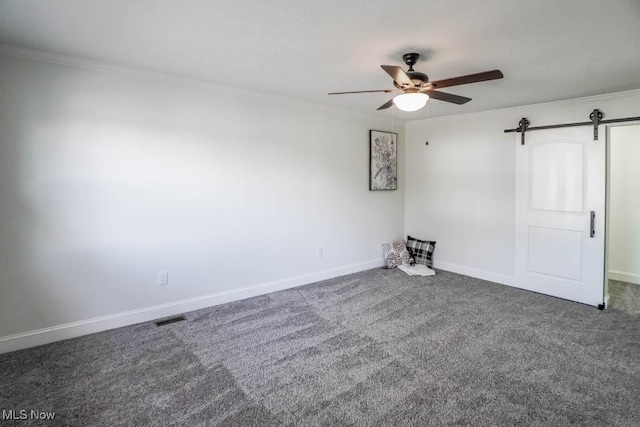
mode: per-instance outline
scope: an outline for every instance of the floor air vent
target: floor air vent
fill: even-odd
[[[156,326],[162,326],[173,323],[183,321],[187,320],[184,316],[184,315],[181,315],[177,316],[162,320],[158,321],[155,321]]]

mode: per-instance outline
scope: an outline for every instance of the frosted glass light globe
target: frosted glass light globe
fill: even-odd
[[[429,99],[428,95],[421,93],[409,93],[396,96],[393,100],[393,102],[400,110],[409,112],[418,110],[424,107]]]

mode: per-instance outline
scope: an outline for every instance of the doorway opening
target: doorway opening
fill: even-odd
[[[640,122],[628,125],[611,126],[608,130],[608,142],[607,219],[608,225],[606,259],[607,291],[608,306],[635,315],[640,315]]]

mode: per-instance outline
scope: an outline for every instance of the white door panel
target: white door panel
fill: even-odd
[[[563,278],[573,280],[581,280],[582,272],[582,262],[583,232],[560,229],[553,229],[537,227],[529,227],[528,246],[529,254],[528,259],[530,272]],[[557,256],[558,251],[562,256]]]
[[[591,305],[600,305],[603,301],[604,271],[605,160],[605,142],[593,140],[593,128],[585,127],[536,131],[527,134],[526,145],[517,147],[516,224],[516,258],[515,283],[518,287]],[[590,211],[595,211],[595,235],[591,237]]]
[[[550,210],[568,212],[583,212],[584,154],[582,144],[569,141],[555,141],[553,142],[540,143],[529,148],[530,166],[530,187],[531,209],[538,210]]]

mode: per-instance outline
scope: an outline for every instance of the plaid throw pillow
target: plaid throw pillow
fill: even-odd
[[[427,241],[419,240],[407,235],[407,241],[406,246],[412,258],[414,259],[416,264],[422,264],[432,268],[433,264],[432,258],[436,243],[435,241]]]

